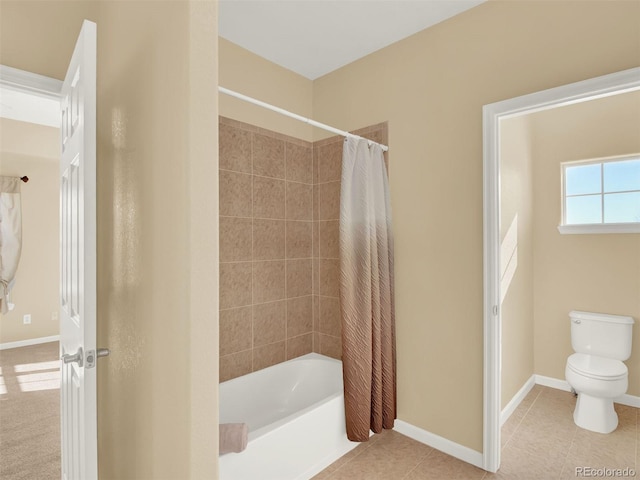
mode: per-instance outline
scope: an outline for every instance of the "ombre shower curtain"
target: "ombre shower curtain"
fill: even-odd
[[[9,311],[8,296],[12,287],[20,258],[22,245],[22,226],[21,213],[20,178],[0,176],[0,311],[3,315]]]
[[[346,138],[343,149],[340,210],[340,294],[342,317],[342,349],[347,435],[351,441],[368,441],[370,429],[377,433],[392,428],[396,417],[396,374],[393,251],[389,186],[382,148],[378,145],[358,138]]]

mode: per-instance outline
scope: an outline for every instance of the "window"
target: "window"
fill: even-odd
[[[562,223],[559,228],[561,233],[640,233],[640,155],[577,162],[562,163],[562,178],[563,194]]]

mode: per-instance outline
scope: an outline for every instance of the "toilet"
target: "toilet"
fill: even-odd
[[[568,357],[565,372],[567,382],[579,394],[573,416],[576,426],[599,433],[609,433],[615,430],[618,424],[618,418],[613,406],[614,399],[624,394],[628,387],[628,370],[623,361],[628,359],[631,353],[633,317],[576,311],[570,311],[572,349],[577,352]]]

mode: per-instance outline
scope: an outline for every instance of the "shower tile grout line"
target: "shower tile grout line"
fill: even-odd
[[[270,179],[284,181],[304,185],[312,186],[313,183],[302,182],[295,180],[290,180],[286,178],[275,177],[253,173],[253,171],[250,173],[245,172],[221,168],[219,168],[220,171],[227,172],[236,173],[246,175],[251,175],[256,177]],[[333,183],[331,182],[324,182],[327,183]],[[286,176],[286,170],[285,173]]]

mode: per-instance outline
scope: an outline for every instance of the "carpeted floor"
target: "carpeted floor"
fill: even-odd
[[[0,351],[0,478],[4,480],[44,480],[60,478],[60,408],[59,395],[60,391],[59,350],[58,342],[49,343]]]

